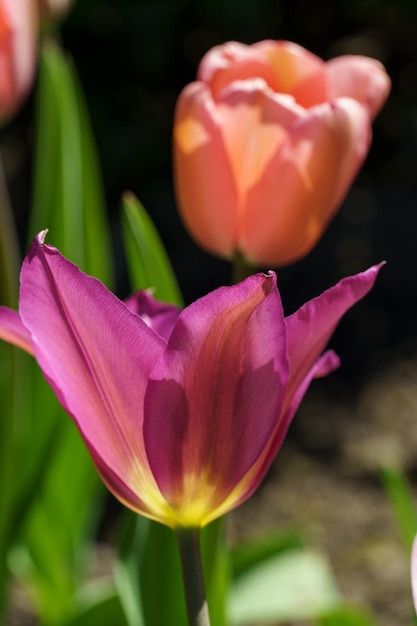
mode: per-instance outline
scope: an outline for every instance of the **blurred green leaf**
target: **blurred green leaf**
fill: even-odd
[[[115,574],[116,584],[129,626],[145,626],[142,603],[140,581],[141,563],[145,548],[149,532],[150,520],[143,518],[138,519],[137,515],[130,511],[127,511],[123,514],[119,530],[118,543],[118,559],[115,570]]]
[[[272,556],[275,556],[291,549],[303,547],[304,542],[300,534],[294,531],[280,531],[282,530],[264,534],[260,538],[255,538],[234,547],[231,552],[231,564],[233,576],[236,577],[257,564]]]
[[[299,619],[312,619],[339,606],[340,600],[337,588],[328,564],[322,556],[310,550],[293,549],[269,558],[248,569],[234,580],[229,600],[229,621],[234,626],[240,626],[262,621],[289,621]]]
[[[182,299],[175,275],[173,271],[167,254],[153,223],[141,203],[130,193],[125,193],[123,197],[123,232],[127,262],[133,290],[146,289],[152,288],[158,300],[182,306]]]
[[[221,518],[216,520],[202,530],[201,537],[201,547],[204,576],[206,591],[212,626],[226,626],[227,622],[227,603],[230,587],[231,570],[230,559],[230,551],[227,545],[225,536],[227,523],[227,518]]]
[[[21,397],[27,399],[27,406],[20,409],[20,421],[24,422],[19,448],[16,452],[16,464],[19,468],[13,485],[17,495],[14,510],[15,525],[8,540],[16,542],[19,532],[19,549],[14,550],[11,562],[15,574],[25,582],[43,624],[62,624],[73,610],[74,592],[81,582],[87,566],[89,539],[97,523],[104,491],[84,445],[72,422],[62,409],[34,363],[19,381]],[[108,284],[112,282],[112,259],[109,233],[94,142],[79,83],[72,65],[55,42],[47,41],[42,46],[38,81],[33,200],[29,234],[29,240],[42,229],[49,228],[52,241],[68,257],[85,271],[95,275]]]
[[[99,278],[108,285],[112,283],[112,255],[101,181],[94,140],[78,80],[72,64],[54,41],[45,41],[41,51],[38,87],[33,200],[29,230],[29,242],[41,230],[49,228],[52,243],[84,271]]]
[[[43,624],[61,624],[73,609],[73,596],[86,573],[89,560],[89,537],[97,522],[97,518],[101,510],[100,499],[102,488],[87,452],[75,427],[67,416],[59,409],[56,419],[61,423],[54,446],[54,454],[49,457],[42,483],[35,486],[37,495],[23,528],[19,550],[15,552],[11,564],[14,574],[25,582]]]
[[[162,525],[127,511],[120,529],[119,544],[119,560],[116,570],[116,583],[127,618],[129,626],[170,626],[174,624],[187,624],[187,619],[180,561],[176,537],[172,530]],[[223,540],[224,520],[220,520],[202,530],[201,541],[204,575],[212,626],[226,626],[225,608],[229,581],[229,568],[226,548]]]
[[[147,626],[169,626],[173,624],[187,624],[187,619],[182,582],[181,568],[175,535],[172,530],[155,522],[150,521],[140,516],[136,516],[135,525],[126,530],[131,533],[131,542],[125,536],[123,557],[128,561],[128,573],[131,580],[128,590],[130,595],[136,591],[136,595],[141,604],[140,610],[143,616],[143,623]],[[124,594],[124,589],[120,588],[120,578],[118,584],[119,593]],[[137,626],[137,622],[129,621],[129,626]],[[126,600],[122,599],[122,603],[126,607]],[[128,617],[132,620],[133,612]],[[133,560],[136,559],[136,568]],[[135,587],[139,582],[139,588]]]
[[[346,607],[342,607],[317,619],[317,624],[320,626],[377,626],[375,620],[366,611],[354,608]]]
[[[121,604],[112,581],[102,580],[87,583],[77,594],[75,604],[78,609],[77,614],[64,624],[67,626],[91,626],[95,625],[106,626],[127,626],[127,624]]]
[[[397,523],[407,554],[411,552],[413,541],[417,531],[417,512],[412,491],[410,486],[406,478],[402,472],[393,468],[381,468],[381,479],[393,510]]]

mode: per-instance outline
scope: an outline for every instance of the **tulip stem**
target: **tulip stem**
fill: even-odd
[[[200,545],[200,529],[181,529],[176,532],[179,548],[181,562],[189,626],[210,626],[210,622],[205,592],[202,568]]]
[[[256,271],[254,267],[250,265],[245,261],[243,257],[236,255],[233,262],[232,277],[232,284],[236,284],[242,281],[246,278],[251,275]]]

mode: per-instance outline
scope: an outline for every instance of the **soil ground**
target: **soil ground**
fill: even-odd
[[[326,396],[326,386],[315,380],[293,423],[289,435],[264,484],[254,497],[232,515],[232,536],[239,539],[252,537],[277,527],[300,528],[310,544],[327,555],[339,586],[348,603],[367,607],[380,626],[410,626],[413,618],[409,574],[409,557],[404,548],[398,527],[380,479],[380,467],[402,468],[413,483],[417,462],[417,360],[406,360],[398,363],[365,384],[357,395],[340,404],[340,398]]]

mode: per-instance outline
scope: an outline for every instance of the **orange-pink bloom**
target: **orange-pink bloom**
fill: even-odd
[[[14,114],[27,94],[33,82],[37,59],[38,19],[37,5],[33,0],[0,0],[0,124]]]
[[[343,56],[326,62],[296,44],[284,41],[265,41],[252,45],[230,42],[209,51],[201,61],[196,82],[189,84],[180,95],[176,108],[173,145],[176,191],[180,212],[191,234],[202,247],[227,259],[239,254],[252,264],[279,265],[292,262],[306,255],[315,244],[340,205],[354,177],[367,155],[371,138],[371,122],[387,98],[391,84],[383,66],[376,60],[360,56]]]

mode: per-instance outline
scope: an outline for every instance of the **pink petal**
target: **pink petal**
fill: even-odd
[[[287,361],[283,315],[274,275],[258,274],[235,286],[216,290],[185,309],[180,315],[170,338],[167,349],[152,372],[145,400],[144,436],[150,465],[161,491],[183,524],[199,526],[216,517],[216,511],[262,452],[275,426],[287,377]]]
[[[287,139],[270,159],[257,183],[248,190],[240,239],[240,249],[246,258],[258,264],[274,266],[293,262],[308,253],[316,243],[338,208],[368,151],[371,135],[369,119],[363,107],[353,100],[345,98],[330,104],[326,103],[310,109],[288,129]]]
[[[33,0],[0,0],[0,26],[1,30],[0,45],[0,118],[2,122],[15,112],[30,89],[34,78],[37,60],[38,34],[38,10],[36,4]]]
[[[177,318],[181,310],[179,307],[166,303],[162,303],[155,299],[150,291],[145,290],[141,290],[136,292],[124,301],[127,307],[134,313],[140,316],[145,323],[155,332],[159,334],[163,339],[168,340]]]
[[[198,71],[198,80],[208,83],[216,99],[223,89],[234,82],[255,78],[262,78],[270,88],[277,93],[293,95],[302,107],[308,107],[326,100],[326,86],[325,63],[318,57],[295,43],[284,41],[265,40],[251,45],[247,45],[236,42],[229,42],[215,47],[207,52],[201,61]]]
[[[43,244],[43,232],[33,243],[22,269],[20,303],[21,318],[31,337],[36,359],[63,406],[74,419],[102,476],[123,502],[127,494],[135,494],[127,504],[136,510],[146,513],[153,508],[148,503],[160,495],[149,470],[142,437],[143,399],[149,373],[162,351],[166,343],[97,280],[84,274],[51,246]]]
[[[19,313],[4,306],[0,306],[0,338],[24,350],[33,356],[33,349],[29,332],[26,329],[21,320]]]
[[[328,96],[330,100],[342,97],[349,97],[355,99],[366,109],[369,116],[374,119],[388,97],[391,86],[391,81],[383,65],[375,59],[361,56],[347,55],[331,59],[326,65],[326,70],[328,86]]]
[[[332,350],[322,353],[343,314],[366,294],[372,288],[382,264],[372,267],[364,272],[344,279],[318,297],[303,305],[297,312],[285,319],[287,331],[287,344],[290,367],[290,374],[280,415],[276,422],[276,428],[262,454],[246,476],[238,492],[238,505],[246,500],[257,488],[264,477],[282,444],[292,419],[312,379],[328,374],[339,365],[339,359]]]
[[[236,242],[236,219],[237,191],[224,143],[218,114],[208,87],[201,82],[189,84],[182,92],[176,106],[173,140],[174,164],[174,177],[179,208],[183,219],[193,237],[205,248],[227,257],[234,253]]]
[[[236,81],[228,88],[223,91],[217,100],[216,104],[221,126],[224,142],[238,193],[237,219],[243,220],[247,192],[263,179],[266,167],[285,141],[289,131],[299,120],[305,118],[305,111],[297,105],[291,96],[277,95],[269,89],[262,79],[252,79],[244,81]]]
[[[296,393],[306,379],[311,379],[310,373],[322,353],[341,318],[350,308],[370,291],[383,264],[383,263],[370,268],[364,272],[343,279],[334,286],[302,306],[298,311],[286,318],[288,352],[290,364],[290,372],[289,383],[286,389],[286,405],[290,405]]]

